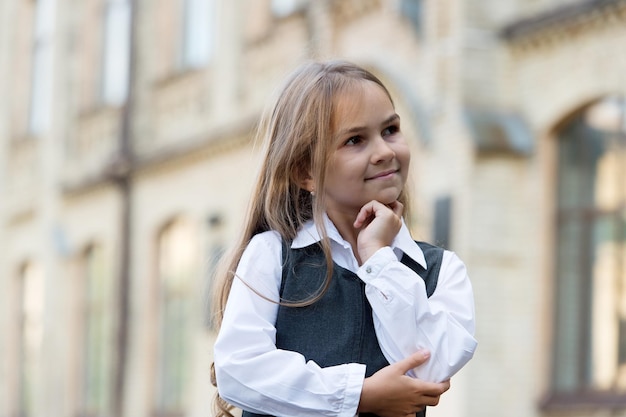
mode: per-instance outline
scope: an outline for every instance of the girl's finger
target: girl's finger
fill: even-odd
[[[387,206],[390,208],[391,208],[394,213],[395,214],[399,217],[402,217],[404,207],[403,204],[396,200]]]
[[[363,206],[358,213],[354,223],[354,228],[359,228],[363,226],[370,217],[375,216],[376,212],[376,208],[375,205],[376,201],[370,201]]]

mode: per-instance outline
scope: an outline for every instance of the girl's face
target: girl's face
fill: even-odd
[[[324,193],[326,197],[328,212],[343,213],[349,216],[355,216],[362,206],[374,199],[386,205],[397,200],[407,179],[410,159],[409,147],[400,130],[400,120],[389,98],[383,89],[374,82],[364,81],[338,98],[333,116],[332,132],[334,133],[330,159],[327,166],[327,173]]]

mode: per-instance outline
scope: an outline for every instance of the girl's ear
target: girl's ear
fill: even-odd
[[[302,166],[301,168],[297,169],[297,172],[294,172],[294,181],[300,188],[310,192],[315,190],[315,183],[310,172]]]
[[[300,179],[299,184],[301,188],[309,192],[314,192],[315,190],[315,183],[311,176],[307,174],[307,175]]]
[[[292,177],[293,181],[301,188],[309,192],[315,191],[315,183],[309,170],[301,165],[293,172]]]

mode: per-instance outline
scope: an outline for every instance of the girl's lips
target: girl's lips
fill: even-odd
[[[373,176],[366,178],[366,180],[381,179],[389,177],[397,173],[399,171],[397,170],[389,170],[387,171],[386,171],[376,174]]]

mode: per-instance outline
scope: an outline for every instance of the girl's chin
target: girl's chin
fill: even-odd
[[[400,193],[386,193],[378,195],[376,198],[373,198],[383,204],[388,205],[393,203],[398,200],[399,196],[400,198]]]

